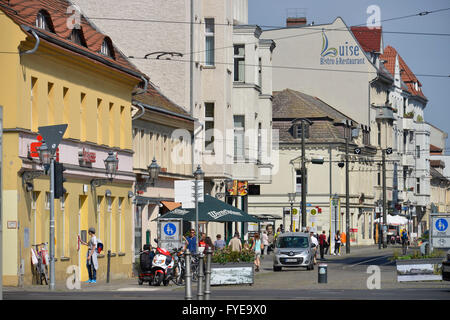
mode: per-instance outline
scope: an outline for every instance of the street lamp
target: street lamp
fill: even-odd
[[[295,198],[296,194],[294,193],[288,193],[289,201],[291,205],[291,225],[290,229],[292,233],[293,232],[296,230],[293,230],[293,203],[295,202]]]
[[[195,185],[195,201],[196,221],[196,249],[198,253],[199,241],[199,235],[198,230],[199,232],[199,228],[198,215],[199,217],[198,210],[198,196],[199,198],[198,189],[198,184],[199,180],[203,180],[204,178],[204,173],[201,169],[200,165],[198,165],[196,171],[192,174],[194,174],[195,181],[194,179]]]
[[[156,159],[154,158],[153,157],[152,163],[148,166],[149,178],[153,183],[154,184],[159,175],[160,171],[160,167],[157,163]]]
[[[48,148],[46,143],[44,141],[41,146],[37,148],[39,153],[39,158],[41,162],[41,163],[46,169],[47,170],[51,162],[51,158],[52,156],[50,151]]]
[[[114,176],[116,175],[119,161],[116,156],[112,151],[109,151],[107,157],[104,161],[106,172],[108,179],[92,179],[91,182],[91,187],[94,189],[109,182],[112,182]]]

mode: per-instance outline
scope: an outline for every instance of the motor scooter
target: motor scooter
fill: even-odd
[[[151,271],[153,275],[153,285],[160,286],[162,282],[164,286],[168,285],[174,274],[173,270],[174,264],[174,260],[172,256],[169,251],[163,248],[158,247],[154,256]]]

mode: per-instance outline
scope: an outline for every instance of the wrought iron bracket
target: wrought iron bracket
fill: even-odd
[[[98,179],[92,179],[90,183],[92,189],[96,189],[96,188],[111,182],[114,180],[112,178],[104,179],[100,178]]]

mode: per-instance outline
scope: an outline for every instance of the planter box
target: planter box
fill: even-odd
[[[254,283],[254,263],[228,263],[224,264],[212,263],[211,266],[211,285],[227,285],[246,284],[250,284],[250,285]]]
[[[397,282],[418,281],[442,281],[442,266],[443,258],[436,258],[434,259],[422,259],[400,260],[396,260],[397,276]]]

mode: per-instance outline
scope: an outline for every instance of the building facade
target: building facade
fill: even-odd
[[[56,155],[56,160],[63,164],[66,169],[64,173],[66,194],[55,202],[55,268],[56,280],[67,279],[66,269],[70,266],[80,267],[82,281],[87,280],[86,259],[87,250],[85,246],[78,248],[77,235],[87,240],[87,229],[94,226],[98,238],[102,240],[105,250],[99,257],[98,279],[106,278],[106,251],[111,250],[111,278],[125,278],[131,275],[132,247],[131,200],[129,196],[134,182],[131,130],[131,107],[132,95],[145,82],[142,74],[129,63],[114,46],[110,38],[97,30],[83,17],[77,26],[69,28],[70,14],[64,14],[72,4],[66,0],[51,5],[44,1],[35,0],[29,8],[23,6],[20,1],[2,1],[0,20],[2,38],[1,51],[12,53],[1,57],[0,67],[7,77],[2,77],[0,102],[4,110],[4,148],[9,151],[3,153],[3,199],[4,243],[9,243],[3,249],[3,284],[8,285],[32,284],[34,277],[31,262],[31,251],[35,244],[49,243],[50,182],[39,161],[36,148],[43,142],[38,133],[38,127],[59,124],[69,124]],[[112,180],[107,179],[104,161],[112,153],[118,161],[117,173]]]

